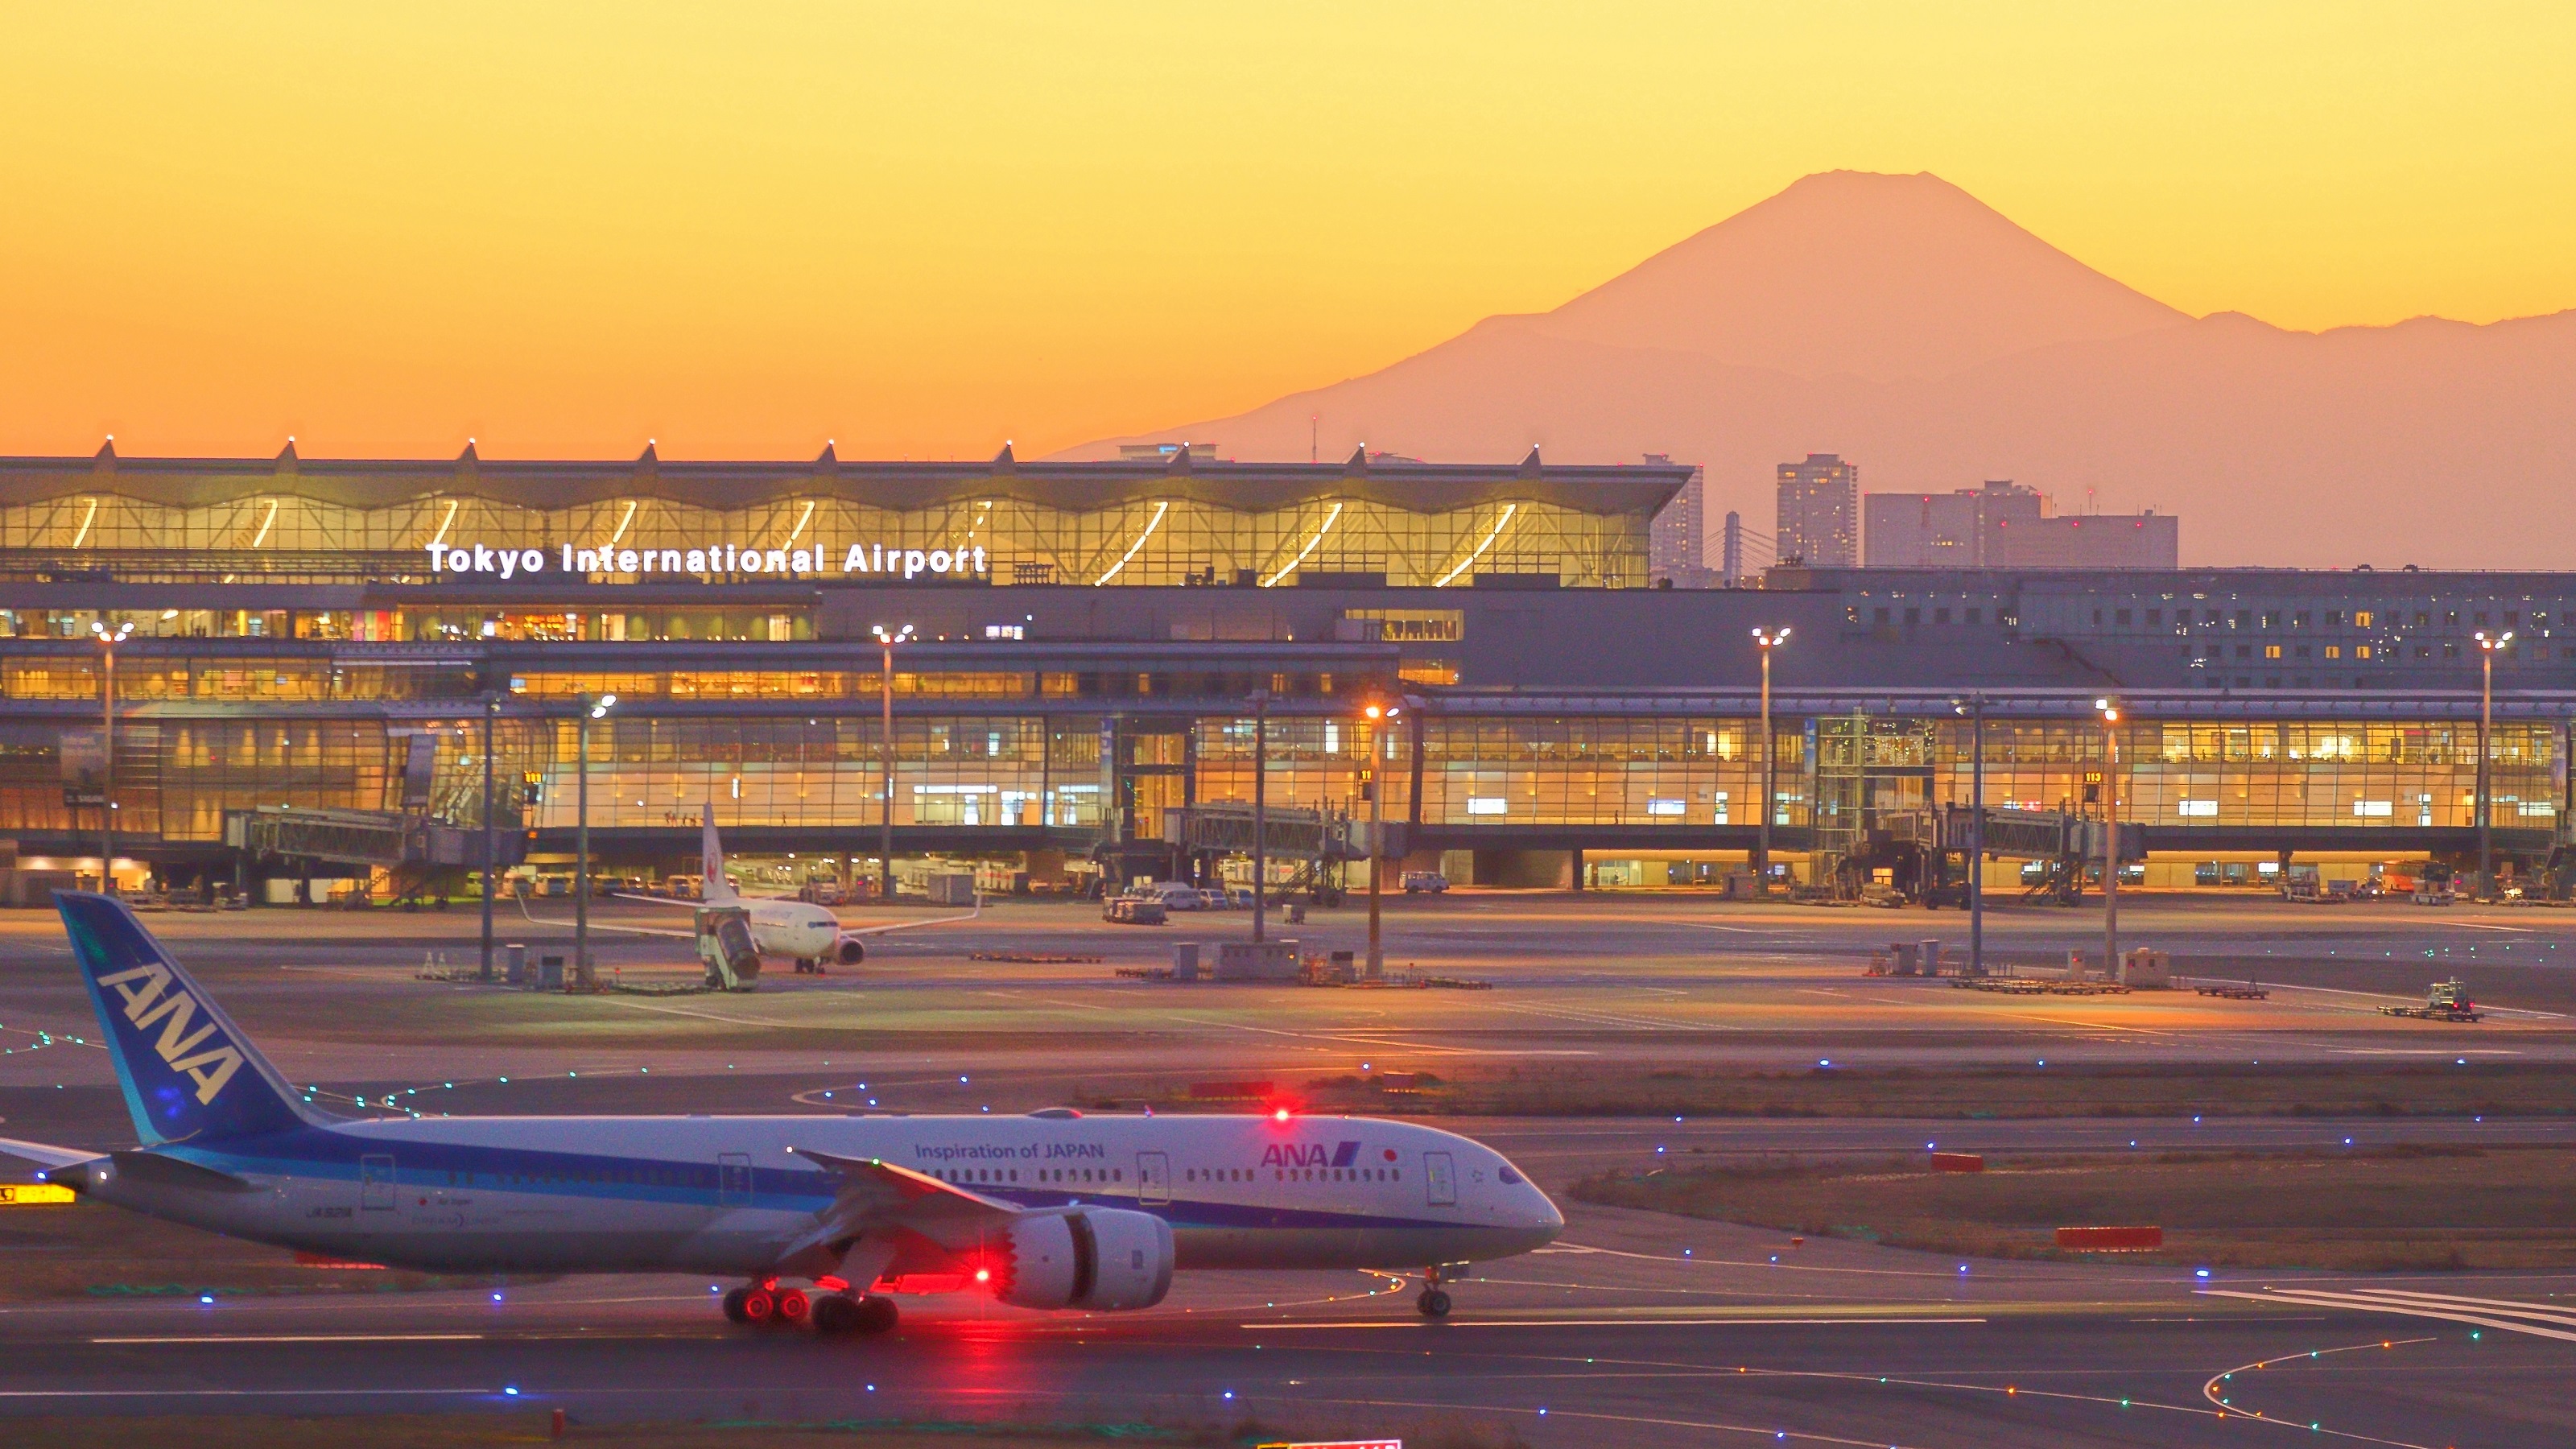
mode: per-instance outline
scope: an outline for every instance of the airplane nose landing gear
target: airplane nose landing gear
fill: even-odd
[[[1442,1280],[1438,1267],[1427,1269],[1424,1278],[1426,1286],[1417,1299],[1417,1309],[1426,1320],[1442,1320],[1450,1313],[1452,1305],[1450,1295],[1440,1287]]]

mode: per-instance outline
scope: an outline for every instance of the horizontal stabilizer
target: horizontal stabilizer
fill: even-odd
[[[101,1159],[107,1155],[93,1150],[66,1148],[15,1139],[0,1139],[0,1153],[34,1163],[49,1169],[70,1167]]]
[[[258,1186],[240,1177],[180,1158],[147,1151],[121,1151],[109,1155],[114,1170],[135,1181],[186,1190],[231,1193],[248,1193],[260,1191]]]

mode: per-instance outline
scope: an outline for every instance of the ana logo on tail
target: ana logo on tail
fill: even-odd
[[[243,1064],[243,1054],[220,1035],[218,1027],[210,1020],[190,1031],[199,1013],[198,1001],[186,991],[172,988],[170,972],[160,964],[148,963],[96,979],[101,988],[113,988],[122,1000],[124,1017],[142,1034],[158,1021],[162,1025],[154,1050],[172,1070],[186,1074],[196,1083],[199,1104],[210,1104]],[[198,1050],[213,1041],[211,1049]]]

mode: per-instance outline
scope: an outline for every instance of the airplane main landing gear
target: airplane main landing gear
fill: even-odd
[[[722,1299],[723,1314],[733,1323],[754,1327],[810,1325],[819,1335],[880,1334],[895,1328],[899,1315],[893,1300],[879,1296],[858,1297],[840,1291],[815,1291],[781,1286],[772,1278],[731,1290]]]
[[[817,1299],[813,1306],[812,1322],[816,1331],[827,1336],[845,1334],[877,1335],[895,1328],[899,1316],[896,1306],[889,1298],[877,1296],[858,1298],[836,1294]]]

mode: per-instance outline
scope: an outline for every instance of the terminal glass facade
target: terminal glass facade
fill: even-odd
[[[2476,824],[2476,726],[2445,723],[2251,722],[2126,724],[2120,731],[2119,791],[2123,818],[2156,826],[2468,827]],[[2101,786],[2106,757],[2104,732],[2097,724],[1988,722],[1985,746],[1986,803],[1991,807],[2048,810],[2083,808],[2087,785]],[[2494,827],[2554,827],[2564,775],[2556,726],[2511,720],[2492,727],[2490,769]],[[1942,800],[1964,803],[1971,797],[1968,724],[1944,724],[1937,787]]]
[[[538,552],[542,577],[564,577],[564,548],[573,548],[577,578],[800,578],[977,574],[999,584],[1156,585],[1249,581],[1268,587],[1315,573],[1381,575],[1390,586],[1462,586],[1485,574],[1552,576],[1568,586],[1644,585],[1653,504],[1606,511],[1560,485],[1499,486],[1477,499],[1412,505],[1400,486],[1316,486],[1271,496],[1224,496],[1189,479],[1127,481],[1086,505],[1036,500],[1023,482],[997,474],[983,491],[971,482],[868,488],[821,477],[736,506],[670,496],[675,486],[640,477],[635,493],[549,507],[516,500],[493,480],[465,480],[382,503],[330,498],[328,484],[226,479],[240,495],[202,503],[152,501],[105,487],[0,507],[0,555],[95,563],[128,578],[193,577],[221,568],[235,576],[436,582],[430,546]],[[771,637],[765,615],[702,626],[656,614],[648,637]],[[185,632],[228,634],[241,622],[206,619]],[[853,545],[866,557],[860,570],[846,570]]]

